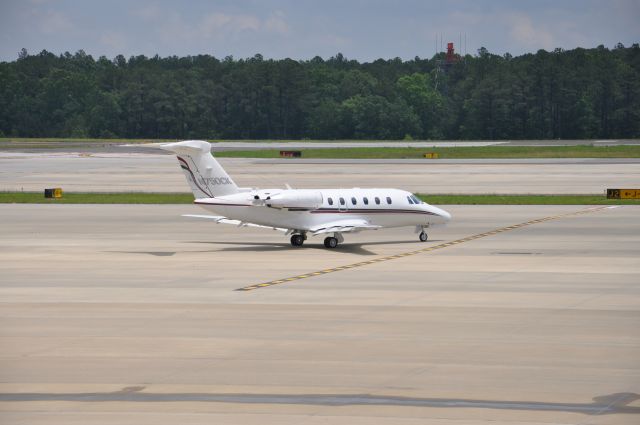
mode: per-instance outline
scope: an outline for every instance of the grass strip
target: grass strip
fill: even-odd
[[[437,153],[440,159],[514,159],[537,158],[640,158],[640,145],[600,146],[578,145],[576,146],[489,146],[467,147],[425,148],[409,148],[405,147],[391,148],[380,148],[374,147],[352,148],[301,149],[302,158],[317,159],[422,159],[425,153]],[[239,150],[237,151],[222,151],[214,154],[218,157],[267,158],[280,158],[279,150]]]
[[[62,199],[45,199],[42,192],[0,192],[0,203],[61,204],[191,204],[194,200],[192,193],[139,193],[135,192],[117,193],[64,193]],[[421,199],[431,204],[440,205],[578,205],[640,205],[640,200],[616,200],[608,199],[604,196],[594,195],[459,195],[451,194],[437,195],[417,194]]]

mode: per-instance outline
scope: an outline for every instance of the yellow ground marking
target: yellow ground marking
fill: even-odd
[[[527,226],[553,220],[600,211],[604,209],[609,209],[608,205],[601,207],[594,207],[574,212],[545,217],[513,225],[500,228],[448,242],[433,246],[428,247],[421,249],[393,255],[336,267],[290,277],[252,285],[236,289],[236,291],[249,291],[287,282],[295,281],[326,274],[363,266],[375,263],[397,259],[445,248],[467,242],[477,239],[494,235]]]

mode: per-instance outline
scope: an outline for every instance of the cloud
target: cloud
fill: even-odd
[[[126,38],[124,34],[111,31],[102,34],[99,39],[100,43],[113,51],[120,52],[124,51],[127,45]]]
[[[559,40],[567,40],[575,25],[570,22],[564,22],[555,16],[552,20],[545,14],[538,15],[512,10],[502,10],[500,11],[488,11],[480,13],[474,13],[455,11],[450,14],[450,21],[458,23],[458,28],[464,29],[464,34],[469,36],[469,52],[473,52],[477,48],[483,46],[488,48],[493,53],[511,51],[536,51],[540,49],[550,50],[560,46]],[[548,11],[549,15],[554,16],[554,12]],[[458,40],[458,34],[455,34],[454,40]],[[572,34],[572,41],[576,36]],[[447,33],[446,27],[443,32]]]
[[[265,21],[264,26],[267,31],[272,32],[283,34],[287,34],[290,32],[290,28],[285,19],[285,14],[281,11],[276,11],[269,16]]]
[[[263,36],[271,34],[283,35],[290,33],[290,27],[287,22],[285,13],[281,11],[272,12],[264,16],[253,14],[214,12],[198,16],[186,16],[176,11],[169,9],[161,9],[154,5],[135,9],[130,11],[130,16],[137,20],[145,21],[145,26],[150,24],[157,30],[159,39],[170,44],[189,42],[197,40],[223,40],[243,34],[247,34],[255,36]],[[105,41],[110,40],[107,36]]]
[[[256,17],[251,15],[235,14],[213,13],[203,17],[198,26],[200,35],[206,38],[210,38],[231,33],[237,33],[247,31],[252,31],[257,32],[263,27],[262,22]]]
[[[540,48],[550,50],[557,46],[554,37],[548,29],[541,25],[536,26],[530,17],[524,14],[512,13],[505,17],[510,26],[509,35],[520,44],[529,48],[540,49]]]
[[[40,21],[37,26],[43,34],[52,35],[62,32],[66,32],[72,30],[74,26],[70,18],[66,15],[60,12],[50,10],[40,14]]]
[[[318,44],[333,50],[335,54],[343,49],[352,47],[354,43],[352,39],[346,37],[333,34],[325,34],[318,37]]]
[[[145,6],[131,11],[131,15],[141,18],[146,21],[152,21],[157,19],[162,16],[162,12],[160,8],[156,5],[147,5]]]

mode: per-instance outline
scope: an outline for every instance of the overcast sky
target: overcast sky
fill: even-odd
[[[112,58],[119,54],[154,56],[209,54],[222,58],[229,55],[242,59],[260,53],[266,58],[309,59],[317,55],[327,58],[341,52],[348,58],[362,61],[398,57],[410,59],[416,56],[430,58],[436,50],[435,34],[442,34],[444,43],[452,40],[457,46],[466,33],[466,51],[473,54],[484,45],[491,53],[517,55],[542,49],[606,46],[611,47],[620,42],[627,46],[640,41],[640,0],[461,0],[443,1],[421,0],[246,0],[190,0],[179,1],[157,0],[0,0],[0,61],[14,60],[23,46],[33,55],[44,49],[57,54],[82,49],[95,57],[103,55]]]

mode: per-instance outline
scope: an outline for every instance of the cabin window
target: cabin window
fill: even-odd
[[[345,205],[345,201],[344,198],[340,197],[339,200],[341,205]]]
[[[352,197],[351,200],[352,204],[355,205],[357,204],[357,201],[355,197]]]
[[[367,197],[363,197],[363,202],[366,206],[367,204],[368,206],[369,202]]]
[[[328,199],[328,203],[329,205],[333,205],[333,200],[330,196]]]
[[[392,204],[392,201],[390,197],[386,197],[387,204]]]
[[[374,200],[377,205],[381,204],[380,203],[380,199],[379,197],[375,197]]]

